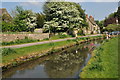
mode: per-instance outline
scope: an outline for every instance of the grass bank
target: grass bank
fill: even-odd
[[[109,40],[101,45],[102,46],[93,51],[92,56],[90,60],[86,66],[85,66],[80,74],[80,77],[83,78],[118,78],[118,38],[114,38],[110,40]]]
[[[3,49],[2,53],[3,51],[2,55],[6,55],[2,57],[2,60],[3,64],[10,63],[12,63],[10,62],[19,57],[20,57],[32,54],[35,54],[45,52],[50,50],[53,49],[67,45],[69,45],[73,43],[74,43],[76,42],[72,40],[68,40],[66,41],[62,41],[53,43],[49,43],[37,45],[27,47],[12,49]]]

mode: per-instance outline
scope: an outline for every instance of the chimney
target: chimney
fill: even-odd
[[[93,16],[89,16],[89,20],[90,18],[93,22],[94,21],[94,17]]]
[[[90,16],[88,17],[91,19],[94,17]]]
[[[88,14],[86,14],[86,18],[88,18]]]

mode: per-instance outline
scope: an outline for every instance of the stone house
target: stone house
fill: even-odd
[[[88,28],[83,30],[85,34],[100,34],[100,28],[95,22],[93,17],[91,16],[88,17],[88,15],[86,15],[86,20],[88,23]]]
[[[6,9],[7,8],[0,8],[0,20],[7,22],[9,22],[13,19],[12,18]]]

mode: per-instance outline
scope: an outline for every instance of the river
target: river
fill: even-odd
[[[102,40],[95,40],[97,41],[93,41],[89,42],[74,46],[57,53],[52,54],[48,56],[43,57],[36,60],[25,63],[17,67],[12,68],[2,73],[3,78],[78,78],[80,73],[82,69],[87,63],[89,60],[91,56],[91,52],[102,43]]]

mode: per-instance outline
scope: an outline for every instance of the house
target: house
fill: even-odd
[[[100,32],[100,28],[95,22],[93,17],[91,16],[88,17],[88,15],[86,15],[86,20],[88,23],[88,28],[86,29],[84,29],[84,33],[87,34],[99,34]]]
[[[6,8],[0,8],[0,20],[7,22],[9,22],[13,19],[12,18],[8,12],[7,12]]]

